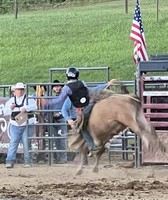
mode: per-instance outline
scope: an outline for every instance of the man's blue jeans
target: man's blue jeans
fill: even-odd
[[[22,142],[23,146],[24,154],[24,159],[25,163],[31,163],[31,159],[30,154],[28,151],[29,148],[28,143],[27,135],[32,136],[33,136],[33,126],[27,126],[29,127],[24,126],[20,126],[10,125],[10,137],[11,137],[9,146],[6,161],[6,163],[10,163],[12,164],[14,163],[16,159],[16,155],[19,143]]]

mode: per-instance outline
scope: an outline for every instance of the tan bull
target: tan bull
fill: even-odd
[[[98,167],[99,161],[101,156],[105,150],[104,145],[115,135],[122,131],[128,127],[136,134],[142,139],[142,141],[148,150],[153,152],[159,149],[163,152],[166,151],[165,147],[161,142],[158,137],[154,129],[145,118],[144,115],[143,110],[140,99],[135,95],[130,94],[122,95],[117,95],[108,90],[103,90],[93,95],[94,100],[97,102],[93,108],[88,123],[88,129],[94,141],[95,146],[100,147],[100,150],[96,154],[96,161],[93,170],[94,172],[98,172]],[[80,149],[83,153],[88,154],[89,150],[88,151],[87,145],[81,134],[83,124],[83,119],[78,121],[77,126],[70,132],[69,141],[69,148],[72,150],[76,149]],[[81,174],[83,166],[83,160],[81,160],[81,164],[77,170],[77,174]]]

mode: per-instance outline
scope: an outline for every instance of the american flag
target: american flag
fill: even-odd
[[[146,51],[146,47],[144,31],[142,23],[142,21],[140,9],[139,1],[137,0],[135,9],[133,21],[130,35],[130,39],[134,41],[134,62],[137,63],[140,61],[146,61],[148,60],[148,56]]]

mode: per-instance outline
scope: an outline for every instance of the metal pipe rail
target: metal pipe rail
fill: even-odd
[[[11,89],[12,85],[0,85],[0,97],[2,94],[2,97],[11,97]],[[7,92],[7,90],[8,90],[8,91]]]
[[[31,137],[28,137],[28,142],[34,140],[39,140],[43,139],[44,141],[48,141],[48,147],[45,147],[45,149],[29,149],[29,152],[32,153],[49,153],[49,157],[48,164],[51,165],[52,161],[52,157],[51,153],[62,152],[66,152],[69,150],[63,150],[53,149],[53,140],[58,139],[65,139],[68,137],[66,136],[50,136],[50,129],[48,135],[49,136],[38,136],[40,137],[35,136]],[[56,125],[60,126],[63,125],[67,125],[66,121],[65,123],[40,123],[33,125],[35,124],[29,124],[26,126],[43,126],[41,125],[49,126]]]
[[[109,147],[108,148],[109,164],[111,164],[111,159],[113,151],[114,152],[118,153],[122,153],[122,158],[126,160],[128,160],[128,155],[130,152],[133,156],[133,159],[135,163],[135,166],[137,166],[137,151],[138,149],[136,139],[136,135],[134,133],[128,132],[124,132],[123,135],[117,136],[116,139],[120,139],[122,140],[121,143],[117,144],[119,143],[110,143]],[[133,146],[129,146],[128,144],[128,140],[131,140],[129,139],[133,140]]]
[[[30,153],[50,153],[63,152],[67,152],[67,150],[59,150],[57,149],[53,150],[49,149],[42,150],[36,149],[38,150],[35,149],[33,150],[29,150]],[[50,163],[49,165],[51,165]]]
[[[168,60],[168,54],[157,54],[153,55],[150,55],[150,59],[153,60],[157,61],[160,60]]]
[[[58,139],[56,138],[60,139],[58,138],[63,138],[63,139],[67,137],[65,136],[58,136],[60,137],[54,136],[41,136],[37,137],[29,137],[27,138],[31,140],[34,139]]]
[[[105,71],[106,81],[109,81],[110,79],[110,68],[108,67],[77,67],[79,71],[86,71],[84,72],[88,71],[92,71],[91,70],[96,72],[99,71]],[[49,72],[50,80],[52,83],[53,81],[53,73],[56,72],[60,72],[64,71],[64,74],[68,68],[50,68]]]

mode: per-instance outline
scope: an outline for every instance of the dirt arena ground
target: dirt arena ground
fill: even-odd
[[[30,168],[23,168],[22,164],[18,164],[12,169],[6,169],[4,164],[0,164],[0,200],[65,200],[63,199],[72,200],[168,200],[168,166],[145,166],[138,168],[131,167],[131,163],[116,161],[110,166],[106,157],[101,160],[99,174],[92,173],[94,158],[89,158],[89,165],[85,167],[82,175],[78,176],[75,175],[75,171],[79,162],[78,155],[74,160],[63,165],[56,165],[49,166],[46,164],[35,164]]]

